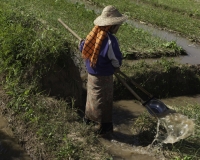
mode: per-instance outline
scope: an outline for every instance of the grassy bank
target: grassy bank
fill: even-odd
[[[25,143],[26,149],[33,159],[112,159],[105,149],[101,146],[91,127],[83,124],[79,112],[80,110],[74,106],[75,102],[73,91],[78,85],[78,80],[74,77],[70,59],[75,56],[72,51],[77,45],[77,40],[58,23],[57,19],[61,17],[72,28],[82,37],[85,37],[88,32],[93,26],[92,22],[96,15],[94,11],[86,9],[85,6],[79,3],[73,4],[65,0],[56,1],[50,0],[36,1],[20,0],[11,2],[3,0],[0,9],[0,62],[1,80],[5,93],[0,96],[3,104],[7,104],[3,109],[3,113],[7,116],[11,117],[11,121],[14,130],[20,140],[20,143]],[[140,63],[133,66],[123,66],[124,70],[139,81],[144,80],[140,83],[146,88],[156,94],[160,85],[164,90],[161,91],[166,94],[172,94],[172,92],[167,92],[171,84],[180,92],[176,92],[176,96],[182,92],[176,83],[167,83],[166,76],[170,80],[173,73],[179,75],[180,83],[176,78],[172,79],[179,84],[184,85],[191,83],[196,86],[196,93],[198,93],[199,77],[199,68],[178,65],[173,62],[164,60],[155,64],[150,64]],[[128,47],[134,47],[140,54],[145,53],[151,57],[160,52],[159,56],[168,54],[180,54],[180,49],[172,41],[168,47],[168,42],[152,37],[147,33],[142,30],[132,28],[130,25],[126,24],[122,26],[119,36],[123,51],[126,53]],[[47,77],[47,84],[50,80],[47,76],[49,72],[54,73],[51,78],[58,78],[56,82],[61,84],[62,88],[66,82],[70,85],[66,86],[71,93],[63,95],[59,92],[52,97],[43,88],[43,78]],[[159,82],[154,91],[151,83],[154,79],[155,83]],[[151,82],[145,83],[148,78],[154,76]],[[187,114],[193,116],[192,112],[182,109]],[[199,114],[197,109],[193,109],[197,118]],[[176,152],[180,149],[181,146],[175,146]],[[66,73],[64,81],[59,81],[63,78],[63,73]],[[196,153],[197,157],[198,150],[195,148],[192,153]],[[189,139],[189,142],[193,143],[195,139]],[[165,148],[166,153],[172,150]],[[131,75],[133,70],[135,71],[135,75]],[[122,87],[118,84],[116,89]],[[184,93],[191,90],[187,88]],[[122,88],[119,93],[124,93]],[[198,133],[193,138],[198,138]],[[50,83],[53,87],[56,83]],[[129,39],[130,43],[127,42],[127,36]],[[191,153],[187,155],[192,157]],[[163,94],[162,96],[169,96]],[[181,158],[185,156],[180,155]]]
[[[81,37],[85,38],[87,34],[93,26],[93,21],[97,16],[94,10],[86,9],[85,4],[78,3],[72,4],[71,2],[64,0],[55,1],[51,0],[49,1],[45,0],[41,1],[36,0],[32,1],[26,1],[22,0],[18,1],[14,1],[13,7],[16,4],[16,12],[34,13],[43,22],[59,30],[66,38],[76,42],[77,40],[56,20],[61,17],[66,24],[71,28]],[[175,42],[168,42],[155,37],[141,29],[134,28],[127,24],[124,24],[120,30],[118,36],[120,43],[124,56],[128,54],[132,54],[132,57],[137,58],[153,57],[172,56],[176,56],[182,54],[186,54],[181,48],[177,46]],[[123,10],[120,11],[124,12]]]
[[[16,135],[21,141],[18,143],[24,143],[24,139],[26,141],[25,147],[27,151],[33,159],[94,159],[91,157],[98,157],[99,159],[103,159],[109,156],[99,144],[90,127],[84,125],[78,113],[78,109],[74,109],[74,102],[73,93],[74,84],[76,83],[70,70],[74,70],[69,66],[70,62],[69,59],[74,56],[70,49],[71,45],[66,41],[64,36],[59,32],[41,23],[34,15],[18,12],[13,12],[11,6],[4,4],[4,8],[1,8],[0,17],[0,40],[1,48],[0,52],[1,76],[1,80],[5,93],[1,92],[1,104],[6,104],[6,106],[1,106],[1,110],[10,120]],[[66,73],[68,77],[62,85],[62,88],[67,83],[71,84],[67,88],[71,94],[64,98],[57,93],[57,98],[53,97],[51,98],[42,90],[41,78],[46,77],[48,72],[59,73],[57,78],[60,79],[64,76],[60,71],[62,69]],[[95,142],[96,146],[92,146]]]
[[[151,63],[148,63],[142,60],[134,64],[132,64],[124,63],[121,70],[125,73],[136,82],[145,88],[154,95],[158,97],[159,98],[163,98],[180,96],[187,95],[194,95],[200,93],[200,66],[190,65],[184,64],[186,65],[181,65],[176,62],[172,59],[170,60],[163,58]],[[121,93],[116,95],[116,99],[120,98],[127,99],[134,98],[120,82],[116,81],[115,92],[117,93]],[[140,93],[140,89],[139,91],[138,89],[133,87],[138,93]]]
[[[134,0],[136,1],[127,0],[123,1],[109,0],[110,1],[104,0],[92,0],[92,2],[96,5],[101,6],[102,8],[106,5],[113,4],[118,8],[130,16],[130,18],[145,22],[152,24],[161,28],[165,28],[168,30],[174,31],[190,39],[195,42],[200,42],[200,33],[199,22],[200,24],[199,13],[200,3],[197,1],[188,1],[190,0],[184,1],[166,1],[168,2],[162,1],[152,1],[144,0],[140,1]],[[184,9],[184,14],[180,11]],[[191,15],[196,15],[194,16]]]

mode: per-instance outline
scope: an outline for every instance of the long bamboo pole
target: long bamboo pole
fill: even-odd
[[[70,32],[80,41],[83,39],[80,37],[70,28],[60,19],[62,18],[59,18],[58,21]]]
[[[122,78],[116,74],[115,75],[123,84],[138,100],[142,103],[144,103],[144,101],[134,92]],[[83,39],[81,38],[70,28],[59,18],[58,21],[70,32],[80,41]],[[134,82],[131,83],[135,84],[138,88],[142,89],[142,91],[150,95],[152,94],[149,93],[136,83]],[[127,76],[123,73],[120,71],[121,75],[125,76],[127,79]],[[156,118],[157,117],[155,113],[152,111],[152,116],[153,114]],[[150,111],[151,109],[151,108],[147,106],[147,109],[148,107]]]
[[[154,96],[147,91],[140,85],[138,84],[129,77],[123,73],[124,72],[119,71],[119,74],[123,75],[124,77],[130,80],[130,82],[142,91],[150,97],[152,97]]]
[[[144,101],[137,95],[125,81],[118,75],[116,74],[118,73],[114,73],[114,74],[122,83],[136,98],[142,103],[144,103]]]

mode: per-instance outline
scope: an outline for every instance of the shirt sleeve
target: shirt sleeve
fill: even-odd
[[[108,35],[109,40],[108,38],[108,42],[109,46],[108,51],[108,57],[111,61],[112,65],[116,68],[120,67],[119,61],[118,60],[115,55],[113,50],[111,41]]]
[[[82,52],[83,47],[85,42],[85,40],[82,40],[79,45],[79,50]]]

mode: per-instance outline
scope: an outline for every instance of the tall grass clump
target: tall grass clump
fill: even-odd
[[[42,75],[49,70],[51,66],[55,64],[62,65],[59,58],[64,57],[70,55],[69,50],[69,44],[63,41],[63,37],[59,35],[59,33],[51,28],[47,28],[43,27],[41,23],[32,15],[25,15],[18,13],[1,12],[1,28],[0,35],[1,49],[0,53],[1,63],[1,70],[5,73],[7,82],[12,81],[7,87],[14,86],[18,84],[23,84],[24,80],[29,80],[30,83],[37,82]],[[35,86],[31,89],[35,90],[37,87]]]

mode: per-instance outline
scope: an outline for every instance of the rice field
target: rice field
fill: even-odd
[[[79,41],[58,22],[58,18],[60,18],[83,39],[93,26],[93,21],[98,14],[97,10],[102,10],[105,5],[114,4],[120,11],[128,16],[130,20],[145,23],[149,25],[179,34],[189,39],[194,42],[199,43],[200,32],[199,21],[199,9],[200,2],[196,0],[180,0],[174,1],[154,0],[150,1],[146,0],[126,0],[122,1],[114,0],[81,0],[77,1],[63,0],[1,0],[0,13],[0,69],[3,79],[1,84],[3,87],[7,97],[7,106],[9,111],[14,114],[6,116],[14,116],[13,124],[18,137],[22,136],[29,137],[29,134],[34,132],[31,140],[27,143],[27,147],[30,154],[38,159],[42,157],[44,159],[94,159],[91,157],[97,157],[97,159],[113,159],[106,149],[99,143],[98,139],[91,130],[91,128],[83,125],[79,114],[79,110],[74,106],[75,100],[70,97],[67,102],[60,97],[51,97],[41,89],[41,85],[42,77],[46,76],[49,72],[59,75],[58,77],[54,75],[52,79],[56,78],[61,79],[65,76],[58,73],[65,73],[71,90],[78,87],[77,80],[68,75],[73,75],[70,65],[69,59],[75,56],[79,52],[75,52]],[[137,81],[148,90],[155,94],[160,91],[160,98],[171,96],[186,95],[193,95],[199,93],[200,78],[199,66],[183,65],[178,64],[171,60],[164,59],[167,57],[175,57],[186,53],[173,41],[169,42],[154,36],[140,28],[136,28],[129,23],[124,23],[121,27],[117,35],[125,60],[132,53],[131,60],[150,58],[161,58],[154,63],[146,63],[142,61],[133,65],[123,64],[122,70]],[[200,158],[199,147],[199,128],[197,128],[196,134],[188,139],[172,146],[166,146],[162,149],[171,155],[171,159],[178,160],[196,160]],[[176,109],[182,113],[187,115],[191,118],[196,119],[196,124],[199,127],[199,105],[190,105],[181,107]],[[130,98],[125,89],[119,82],[115,81],[115,90],[119,93],[116,98]],[[142,115],[136,122],[139,121],[138,125],[145,125],[145,129],[153,135],[153,130],[149,130],[152,124],[146,123],[149,118]],[[25,128],[24,135],[20,135],[20,127]],[[147,141],[152,140],[147,136]]]

